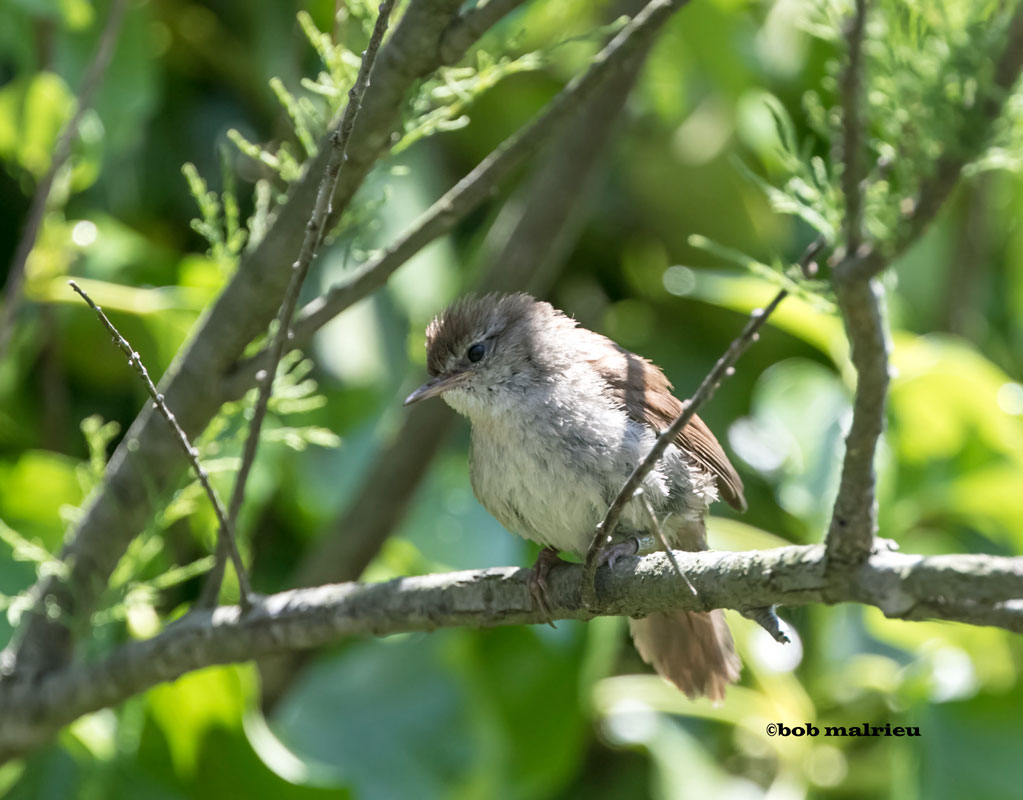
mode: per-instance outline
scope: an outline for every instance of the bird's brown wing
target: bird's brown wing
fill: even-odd
[[[672,386],[659,367],[648,360],[620,347],[604,337],[599,337],[605,341],[602,347],[594,343],[592,364],[605,379],[614,399],[624,406],[629,416],[660,431],[668,427],[683,412],[683,403],[672,394]],[[695,414],[676,439],[676,443],[698,466],[714,475],[720,496],[736,510],[745,511],[747,507],[742,482],[717,439],[699,416]]]

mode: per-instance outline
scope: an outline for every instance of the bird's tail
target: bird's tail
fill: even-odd
[[[708,613],[680,611],[651,614],[643,619],[630,619],[630,628],[635,647],[645,662],[652,665],[659,674],[673,683],[689,697],[706,696],[715,701],[723,699],[727,684],[737,681],[741,668],[741,663],[735,651],[733,641],[722,611],[715,610]]]

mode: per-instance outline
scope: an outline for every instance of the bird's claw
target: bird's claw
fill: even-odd
[[[637,554],[639,550],[639,545],[638,540],[634,537],[628,537],[628,538],[609,544],[602,548],[599,555],[597,564],[598,568],[606,563],[613,572],[616,563],[618,559],[624,556],[632,556]]]
[[[534,607],[544,614],[547,624],[556,629],[552,616],[552,604],[547,580],[552,567],[561,563],[565,563],[558,555],[557,550],[545,546],[540,552],[531,570],[528,584]]]

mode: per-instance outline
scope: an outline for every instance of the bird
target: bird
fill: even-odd
[[[529,583],[536,603],[545,605],[547,573],[558,563],[562,552],[583,556],[608,506],[657,438],[684,409],[660,367],[584,326],[549,303],[520,292],[463,296],[437,315],[425,329],[429,380],[405,398],[406,405],[437,396],[470,421],[470,480],[477,499],[507,530],[542,545]],[[672,548],[694,551],[707,549],[705,520],[710,504],[721,498],[738,511],[746,510],[742,481],[708,426],[695,414],[641,485]],[[681,610],[655,613],[628,621],[634,645],[644,661],[689,696],[722,700],[727,686],[739,679],[741,664],[722,610],[703,612]],[[636,553],[644,533],[649,542],[651,522],[641,503],[629,501],[617,527],[624,536],[611,554]]]

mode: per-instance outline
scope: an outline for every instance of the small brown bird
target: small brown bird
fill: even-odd
[[[429,381],[406,398],[406,405],[438,395],[471,422],[470,474],[474,492],[484,507],[509,530],[545,546],[534,568],[534,597],[543,605],[544,577],[560,550],[583,556],[603,514],[638,462],[648,453],[658,434],[682,412],[682,403],[671,394],[671,384],[655,364],[584,328],[549,304],[524,294],[463,297],[432,321],[426,330]],[[742,483],[714,435],[695,415],[642,485],[670,544],[678,549],[706,550],[705,518],[709,505],[720,497],[738,510],[746,510]],[[741,666],[721,610],[704,613],[683,611],[653,614],[630,623],[633,640],[642,658],[688,695],[722,699],[727,684],[737,680]],[[648,531],[650,521],[636,502],[627,505],[617,529],[638,549],[638,536]]]

